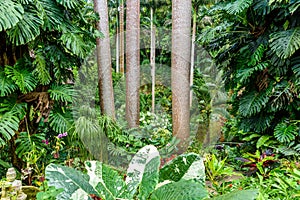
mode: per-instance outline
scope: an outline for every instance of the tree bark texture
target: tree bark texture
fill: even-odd
[[[100,103],[102,114],[104,114],[115,119],[114,95],[113,95],[112,72],[111,62],[110,41],[109,30],[108,11],[107,0],[94,0],[94,4],[95,10],[100,16],[100,20],[97,24],[98,30],[104,34],[104,38],[97,38],[97,43],[96,47],[97,51],[98,78],[98,84],[100,100]]]
[[[124,74],[125,69],[124,64],[125,66],[124,56],[125,58],[124,51],[124,19],[124,0],[120,0],[120,5],[119,22],[119,30],[120,28],[119,34],[119,38],[120,52],[119,56],[120,56],[119,60],[120,64],[120,73]]]
[[[176,138],[180,139],[179,148],[178,152],[181,153],[185,151],[188,145],[190,133],[190,69],[191,47],[191,0],[172,0],[172,54],[171,58],[172,62],[171,71],[172,102],[172,106],[173,134]]]
[[[140,79],[140,1],[134,0],[127,0],[126,19],[126,119],[130,128],[134,128],[139,127],[139,111],[140,113],[139,105],[140,99],[139,95]]]

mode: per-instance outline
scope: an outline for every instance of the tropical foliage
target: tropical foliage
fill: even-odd
[[[203,44],[211,51],[217,62],[219,67],[225,72],[224,76],[226,87],[229,92],[231,99],[231,113],[236,116],[238,129],[248,132],[257,133],[261,135],[269,135],[276,138],[282,144],[292,140],[299,140],[293,132],[299,130],[299,124],[293,125],[295,120],[299,120],[299,107],[300,103],[299,92],[299,43],[300,39],[299,34],[299,28],[300,22],[297,16],[300,11],[298,1],[278,1],[256,0],[239,0],[237,1],[227,1],[219,3],[207,12],[213,22],[213,27],[205,28],[201,34]],[[287,123],[286,128],[283,127],[282,123]]]

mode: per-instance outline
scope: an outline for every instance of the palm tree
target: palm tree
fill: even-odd
[[[126,118],[130,129],[139,126],[139,111],[140,113],[139,105],[139,101],[140,73],[140,20],[139,16],[140,12],[140,2],[135,0],[127,0],[126,19]]]
[[[108,11],[107,0],[94,0],[94,6],[95,12],[99,14],[101,20],[99,20],[97,24],[97,29],[105,36],[102,38],[97,38],[97,46],[96,44],[97,52],[98,75],[99,79],[99,92],[101,108],[102,113],[114,119],[115,117],[114,96],[113,94],[112,75],[111,59],[110,44],[109,30]]]
[[[180,139],[179,148],[179,152],[184,150],[187,146],[190,132],[190,71],[191,45],[191,8],[192,10],[191,0],[174,0],[172,3],[172,57],[171,76],[172,98],[172,108],[173,130],[173,135],[179,139]]]

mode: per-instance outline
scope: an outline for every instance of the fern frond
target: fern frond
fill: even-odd
[[[35,39],[40,33],[40,29],[43,24],[43,20],[37,9],[34,5],[27,5],[25,11],[24,15],[22,20],[21,20],[11,29],[7,31],[7,33],[11,41],[16,45],[20,45],[25,44]]]
[[[297,128],[298,127],[293,124],[289,125],[287,122],[283,122],[279,124],[275,127],[274,134],[275,138],[280,142],[284,143],[288,143],[294,140],[296,136],[297,134],[298,136]]]
[[[66,111],[67,112],[62,112],[62,111],[58,109],[55,109],[51,111],[49,118],[49,124],[52,129],[56,132],[58,133],[62,133],[68,131],[72,125],[73,124],[73,120],[71,115],[70,112]]]
[[[225,8],[224,7],[225,11],[226,11],[230,14],[236,15],[242,12],[248,8],[250,7],[250,6],[253,2],[253,0],[235,0],[234,2],[227,4]]]
[[[29,72],[26,68],[22,69],[18,66],[18,62],[14,67],[10,66],[6,66],[5,69],[5,74],[14,81],[15,81],[15,83],[19,88],[21,91],[21,92],[25,94],[34,90],[37,84],[37,82],[33,75]]]
[[[0,73],[0,97],[1,97],[11,94],[17,89],[18,89],[17,85],[13,82],[11,78],[7,77],[2,69],[0,69],[1,70]]]
[[[279,57],[283,59],[286,59],[292,56],[300,47],[300,28],[298,27],[296,28],[295,28],[284,31],[277,32],[270,35],[270,41],[269,39],[271,49],[273,53],[274,53]]]
[[[36,76],[39,81],[42,85],[46,85],[50,83],[51,79],[51,77],[48,69],[47,69],[45,57],[40,53],[42,52],[37,52],[35,55],[35,59],[33,63],[33,64],[35,67],[34,72],[33,70],[33,75]]]
[[[262,108],[264,108],[269,99],[268,95],[265,94],[267,93],[259,93],[251,92],[246,95],[243,96],[240,101],[239,109],[239,113],[243,116],[250,116],[255,114],[261,111]]]
[[[19,4],[10,0],[0,0],[0,32],[11,28],[15,26],[23,17],[24,10],[22,6],[22,5]]]
[[[50,89],[48,91],[50,95],[51,99],[58,101],[65,102],[72,102],[75,94],[73,87],[69,85],[65,84],[66,85],[51,85]]]

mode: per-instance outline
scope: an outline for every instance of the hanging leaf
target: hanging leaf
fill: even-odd
[[[37,9],[34,5],[28,5],[25,10],[24,14],[23,19],[18,22],[13,28],[7,31],[7,33],[11,41],[16,45],[20,45],[25,44],[35,39],[40,33],[40,29],[43,24],[42,16],[40,14]]]
[[[24,10],[22,6],[22,5],[19,4],[10,0],[0,0],[0,32],[4,30],[5,30],[9,29],[13,27],[23,18]]]
[[[270,35],[270,46],[272,51],[278,56],[283,59],[286,59],[292,56],[300,47],[300,28],[294,28],[292,29],[291,29],[284,31],[277,32]]]

